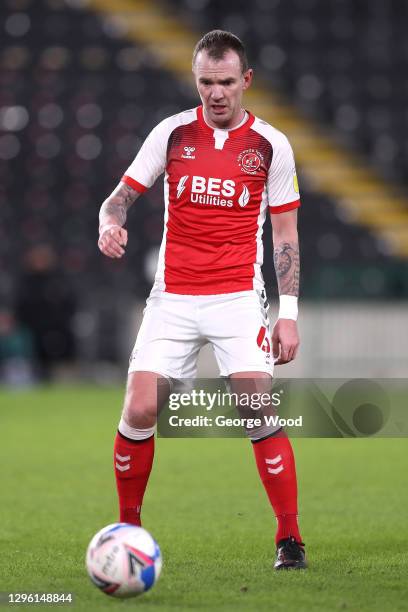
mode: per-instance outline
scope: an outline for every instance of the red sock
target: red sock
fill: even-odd
[[[154,435],[144,440],[138,440],[134,441],[124,437],[118,432],[115,439],[114,448],[114,467],[119,500],[120,514],[120,522],[125,522],[140,526],[141,522],[140,514],[144,494],[152,466],[154,454]]]
[[[258,442],[252,443],[259,474],[277,519],[278,527],[275,539],[276,543],[285,538],[293,536],[297,542],[302,542],[297,521],[297,484],[295,463],[291,443],[284,432],[280,431],[275,435]]]

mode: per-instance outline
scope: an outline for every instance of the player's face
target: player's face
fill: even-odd
[[[207,51],[201,51],[197,55],[193,70],[195,76],[196,84],[203,106],[207,122],[214,127],[223,128],[232,128],[239,124],[242,119],[242,94],[250,86],[252,79],[252,69],[242,73],[239,57],[233,50],[228,50],[221,60],[215,60],[208,56]]]

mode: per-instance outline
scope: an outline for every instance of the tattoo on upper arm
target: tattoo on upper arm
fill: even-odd
[[[127,211],[140,194],[125,183],[120,183],[111,195],[106,199],[101,208],[101,216],[106,215],[115,217],[118,221],[118,224],[122,226],[125,224],[127,216]]]
[[[290,295],[299,296],[300,259],[299,261],[299,247],[297,242],[282,242],[274,247],[274,263],[276,272],[279,291],[279,295]]]

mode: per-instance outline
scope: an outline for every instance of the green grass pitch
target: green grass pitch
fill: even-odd
[[[84,568],[84,554],[90,537],[106,524],[117,521],[116,498],[110,451],[122,401],[122,389],[51,388],[15,393],[0,391],[1,449],[0,591],[74,592],[76,610],[139,610],[143,611],[216,610],[258,610],[291,611],[320,610],[391,611],[408,609],[407,552],[408,462],[407,439],[294,439],[299,478],[301,524],[310,564],[306,572],[273,572],[275,522],[256,472],[250,444],[244,439],[158,440],[154,469],[144,502],[144,525],[160,543],[164,559],[163,574],[153,590],[137,599],[118,601],[103,595],[90,583]],[[35,610],[55,607],[34,605]]]

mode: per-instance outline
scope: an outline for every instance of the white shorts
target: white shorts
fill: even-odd
[[[196,377],[198,355],[201,348],[208,343],[212,345],[220,372],[220,376],[228,376],[234,372],[257,371],[266,372],[272,375],[273,371],[269,323],[267,314],[268,306],[264,291],[251,290],[227,294],[197,296],[173,294],[161,291],[154,287],[147,301],[143,319],[130,359],[129,372],[140,371],[151,371],[173,379],[192,379]]]

